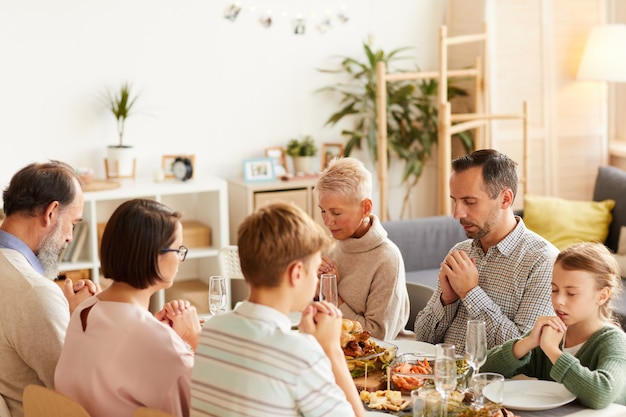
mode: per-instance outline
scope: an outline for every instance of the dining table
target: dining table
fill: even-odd
[[[533,407],[525,407],[525,410],[509,409],[518,417],[626,417],[626,406],[614,403],[603,409],[592,409],[580,404],[578,401],[574,400],[566,404],[561,405],[557,407],[545,409],[528,409]],[[388,342],[397,346],[396,356],[406,353],[415,353],[429,355],[434,354],[434,345],[401,336],[401,337]]]

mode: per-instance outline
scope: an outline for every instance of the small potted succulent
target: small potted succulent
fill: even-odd
[[[315,171],[317,150],[314,140],[309,134],[298,139],[291,139],[288,143],[286,149],[286,154],[293,158],[294,170],[296,174],[301,174],[312,173]]]

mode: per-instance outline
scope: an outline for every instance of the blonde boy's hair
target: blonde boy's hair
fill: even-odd
[[[351,203],[357,204],[366,199],[371,199],[372,187],[372,175],[365,167],[362,162],[356,159],[348,157],[335,159],[330,162],[328,168],[323,172],[316,185],[316,190],[321,193],[323,192],[340,193]]]
[[[254,287],[276,287],[280,285],[282,276],[291,262],[299,260],[303,261],[308,269],[311,256],[318,252],[326,252],[333,244],[333,240],[320,225],[301,209],[292,204],[284,203],[275,203],[261,208],[248,216],[238,228],[238,248],[242,272],[247,283]]]
[[[619,265],[608,249],[603,244],[599,243],[584,242],[579,244],[574,245],[561,251],[557,257],[555,263],[560,265],[563,269],[571,271],[584,271],[592,274],[595,280],[597,290],[607,287],[611,290],[607,302],[599,307],[600,318],[604,321],[618,324],[619,322],[614,315],[612,301],[619,296],[622,291],[622,285]]]

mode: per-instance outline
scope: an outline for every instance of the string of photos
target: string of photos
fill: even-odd
[[[349,19],[345,5],[340,5],[338,10],[327,10],[323,13],[313,12],[307,14],[282,11],[276,15],[270,9],[258,10],[256,6],[250,6],[244,9],[239,1],[228,4],[224,13],[224,18],[232,22],[237,21],[238,17],[243,14],[248,13],[258,16],[257,22],[267,29],[271,28],[277,19],[289,19],[294,35],[305,35],[308,24],[314,24],[318,32],[325,33],[333,29],[335,23],[343,24],[347,23]]]

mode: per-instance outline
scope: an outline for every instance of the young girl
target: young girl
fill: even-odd
[[[597,243],[582,243],[563,250],[557,257],[553,270],[552,285],[552,301],[556,316],[538,318],[532,330],[520,339],[514,339],[490,350],[486,363],[480,368],[481,372],[497,372],[509,377],[520,374],[561,383],[578,398],[579,402],[590,408],[605,408],[612,402],[626,404],[626,335],[616,322],[610,302],[621,290],[621,280],[618,264],[604,245]]]

